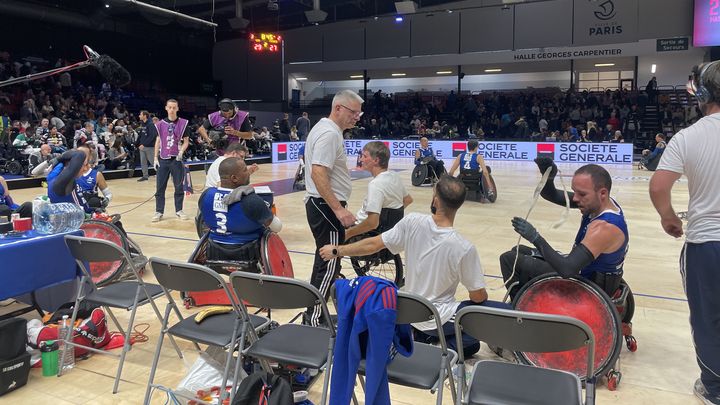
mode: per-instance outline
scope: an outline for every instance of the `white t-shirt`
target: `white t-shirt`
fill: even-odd
[[[218,187],[220,183],[219,168],[221,162],[226,159],[226,156],[220,156],[212,163],[208,169],[206,176],[205,188]]]
[[[356,214],[357,224],[368,218],[368,212],[380,214],[383,208],[397,209],[403,207],[403,198],[409,194],[404,186],[400,177],[396,172],[385,171],[378,174],[368,185],[368,191],[361,208]]]
[[[452,228],[438,227],[430,215],[415,213],[409,213],[390,230],[382,234],[382,239],[387,249],[394,254],[406,251],[405,284],[403,290],[423,296],[436,306],[443,324],[451,319],[460,303],[454,299],[459,282],[470,291],[477,290],[485,287],[484,275],[475,246],[461,236]],[[419,330],[431,330],[436,328],[434,320],[413,324]]]
[[[305,161],[308,166],[305,171],[305,181],[306,187],[305,202],[310,197],[320,198],[321,196],[311,178],[312,165],[320,165],[329,169],[330,187],[339,201],[346,201],[350,198],[352,187],[350,175],[347,165],[347,157],[341,129],[331,120],[323,117],[311,130],[306,141],[305,155]]]
[[[657,170],[665,170],[687,175],[688,180],[689,195],[688,224],[686,238],[687,242],[700,243],[711,241],[720,241],[720,112],[702,118],[695,124],[680,131],[672,137],[661,157]]]

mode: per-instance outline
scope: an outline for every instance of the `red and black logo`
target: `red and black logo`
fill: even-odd
[[[537,146],[537,158],[546,157],[553,159],[554,159],[554,157],[555,145],[551,143],[538,143]]]
[[[456,157],[460,155],[466,151],[466,143],[453,143],[452,146],[452,157]]]
[[[287,160],[287,144],[278,144],[277,148],[277,152],[278,160]]]

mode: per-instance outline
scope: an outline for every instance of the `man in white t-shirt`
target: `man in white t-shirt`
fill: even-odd
[[[244,160],[248,153],[248,149],[245,145],[238,143],[231,143],[225,150],[224,155],[217,158],[210,166],[206,174],[205,188],[217,187],[220,183],[219,166],[222,161],[229,157],[236,157]],[[251,174],[258,170],[258,164],[247,165],[248,172]]]
[[[706,404],[720,404],[720,318],[720,272],[717,267],[720,256],[720,168],[720,60],[694,67],[688,87],[688,92],[696,96],[704,117],[691,126],[680,131],[671,138],[663,153],[656,171],[650,181],[650,197],[661,218],[661,224],[666,233],[677,238],[683,235],[682,223],[671,204],[671,190],[676,181],[685,173],[688,180],[689,199],[686,241],[680,257],[680,269],[690,311],[690,321],[697,359],[702,374],[694,386],[694,393]]]
[[[377,229],[380,224],[380,213],[383,208],[394,209],[405,208],[414,201],[405,188],[399,175],[395,172],[388,171],[390,153],[388,148],[383,142],[374,141],[366,144],[363,148],[361,159],[362,168],[372,174],[374,178],[368,185],[368,191],[361,208],[356,215],[356,224],[345,231],[345,240],[368,232]]]
[[[342,90],[335,95],[332,102],[332,109],[329,117],[321,119],[311,130],[307,137],[305,151],[305,181],[306,187],[305,202],[307,219],[315,241],[317,249],[329,243],[337,244],[345,240],[345,229],[355,223],[355,217],[346,207],[352,188],[342,132],[348,129],[353,128],[362,115],[361,107],[364,100],[357,94],[350,90]],[[310,282],[327,298],[330,286],[340,271],[340,259],[324,260],[316,250]],[[315,326],[319,325],[321,314],[320,305],[308,308],[303,320],[305,324]]]
[[[345,256],[362,256],[371,254],[387,248],[393,255],[405,250],[406,260],[406,274],[404,290],[423,296],[434,304],[440,315],[448,345],[455,350],[456,346],[454,334],[454,314],[462,308],[471,305],[483,305],[510,308],[504,303],[489,301],[485,286],[484,275],[476,248],[473,244],[461,236],[453,227],[454,221],[457,211],[464,202],[466,190],[462,181],[444,174],[435,186],[431,206],[432,215],[413,213],[407,215],[390,230],[378,236],[362,240],[348,245],[328,244],[320,250],[321,256],[327,260],[335,259]],[[412,324],[421,333],[416,333],[416,338],[432,337],[437,336],[434,320]],[[480,346],[478,341],[467,335],[463,335],[463,350],[466,356],[471,356],[479,350]],[[457,288],[460,283],[469,291],[468,300],[457,301],[455,297]]]

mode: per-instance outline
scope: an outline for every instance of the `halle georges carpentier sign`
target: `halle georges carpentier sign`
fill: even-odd
[[[611,48],[609,49],[590,49],[574,50],[552,51],[549,52],[543,51],[517,52],[513,57],[516,61],[543,60],[561,60],[587,57],[610,56],[621,56],[623,51],[621,48]]]

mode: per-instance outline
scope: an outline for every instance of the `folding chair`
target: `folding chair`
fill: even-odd
[[[113,394],[117,393],[121,374],[127,352],[132,348],[130,335],[132,331],[137,308],[148,303],[152,306],[158,320],[162,320],[161,313],[153,300],[163,294],[162,288],[158,285],[144,282],[129,253],[114,243],[100,239],[66,235],[65,242],[78,265],[82,270],[82,276],[78,288],[70,324],[74,325],[80,303],[84,301],[102,306],[117,327],[124,336],[124,343],[121,353],[117,354],[74,343],[71,336],[66,336],[65,343],[60,359],[64,359],[66,347],[81,347],[95,353],[104,354],[119,357],[119,362],[113,388]],[[125,261],[135,277],[135,281],[125,281],[112,284],[100,288],[93,282],[89,267],[89,262],[112,262],[121,260]],[[130,319],[124,332],[110,307],[124,309],[130,312]],[[178,354],[182,359],[182,354],[173,340],[173,345]],[[93,287],[83,295],[86,283]],[[58,376],[63,375],[62,367],[58,371]]]
[[[455,399],[455,383],[452,372],[452,366],[457,360],[458,354],[447,347],[444,334],[438,333],[440,347],[414,341],[412,357],[406,357],[398,354],[387,367],[389,383],[415,388],[429,390],[433,393],[437,393],[436,404],[442,404],[443,384],[446,378],[450,380],[451,392],[454,403]],[[428,321],[435,321],[437,330],[442,331],[441,319],[434,305],[423,297],[408,292],[398,291],[396,324],[407,324]],[[358,372],[363,391],[365,384],[363,377],[365,373],[365,361],[362,360]]]
[[[222,348],[228,352],[221,387],[226,387],[235,345],[239,344],[239,352],[232,386],[234,391],[239,374],[239,366],[242,362],[241,355],[245,340],[245,328],[238,340],[238,335],[241,325],[250,324],[254,332],[267,327],[271,323],[268,318],[248,314],[242,303],[236,300],[222,277],[214,271],[204,266],[190,263],[154,258],[149,259],[151,267],[168,301],[162,322],[160,334],[152,364],[145,396],[144,404],[148,404],[153,388],[168,390],[153,383],[165,334],[193,342],[199,351],[199,343]],[[212,315],[197,324],[194,316],[183,318],[169,290],[193,292],[224,290],[233,309],[230,313]],[[168,328],[170,312],[173,308],[180,320]],[[220,388],[220,404],[225,397],[226,391]]]
[[[322,394],[321,405],[327,404],[328,390],[336,333],[324,298],[316,288],[307,282],[290,278],[236,271],[229,276],[236,295],[254,306],[271,309],[298,309],[320,305],[326,327],[316,327],[294,324],[286,324],[270,331],[256,341],[245,351],[245,355],[254,358],[307,368],[318,369],[325,367],[325,373]]]
[[[595,396],[594,365],[595,339],[591,329],[581,321],[570,317],[477,306],[464,308],[455,315],[455,328],[458,345],[461,345],[462,331],[490,345],[502,347],[509,350],[539,353],[564,351],[581,348],[587,349],[587,365],[585,405],[593,405]],[[465,393],[464,355],[460,352],[460,375],[461,381],[458,385],[457,404],[486,404],[491,403],[514,404],[583,404],[581,382],[577,375],[564,371],[496,361],[481,361],[475,364],[469,387]]]

